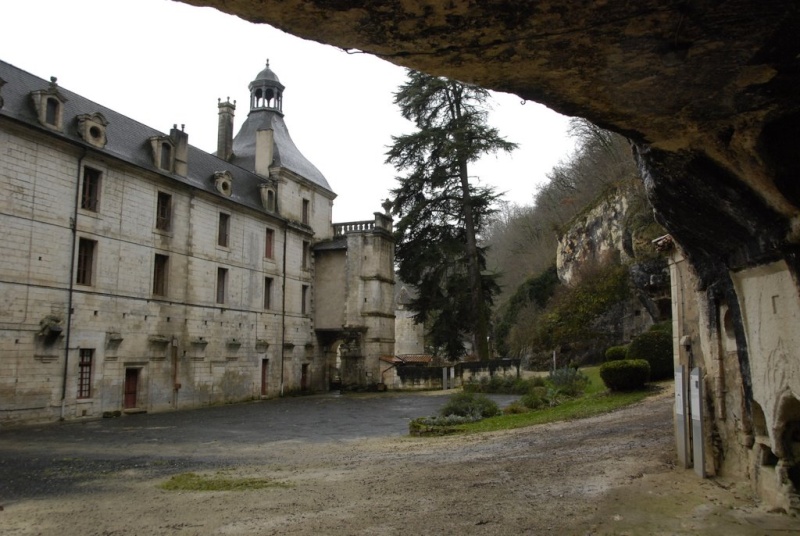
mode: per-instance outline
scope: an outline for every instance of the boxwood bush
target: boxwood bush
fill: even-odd
[[[625,360],[609,361],[600,366],[599,373],[601,378],[606,386],[613,391],[629,391],[643,388],[649,377],[651,369],[649,363],[645,360],[638,359],[634,360]]]
[[[619,346],[612,346],[606,349],[605,354],[604,352],[605,361],[613,361],[627,359],[627,355],[628,345],[621,345]]]
[[[672,334],[662,331],[650,331],[639,335],[629,345],[627,354],[627,358],[632,360],[645,359],[650,365],[650,379],[655,380],[659,380],[671,378],[674,372],[672,341]]]

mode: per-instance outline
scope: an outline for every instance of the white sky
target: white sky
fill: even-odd
[[[168,0],[21,0],[4,4],[0,40],[0,58],[43,79],[56,75],[59,85],[166,133],[175,124],[185,124],[190,144],[212,153],[216,150],[217,98],[237,100],[235,131],[240,127],[250,107],[248,86],[269,58],[271,67],[285,86],[283,115],[297,148],[324,174],[335,193],[334,222],[370,219],[395,183],[395,170],[383,161],[392,136],[411,131],[412,125],[402,119],[391,95],[405,79],[404,69],[365,54],[349,54],[339,49],[296,38],[266,25],[256,25],[209,8],[199,8]],[[530,204],[537,185],[545,181],[545,174],[575,147],[566,134],[567,118],[533,102],[523,104],[517,96],[496,93],[489,121],[507,139],[521,145],[511,156],[486,157],[473,167],[470,174],[506,193],[505,200],[520,204]]]

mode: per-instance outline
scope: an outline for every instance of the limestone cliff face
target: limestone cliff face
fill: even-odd
[[[633,295],[630,301],[609,312],[600,322],[608,325],[605,331],[618,333],[621,340],[626,341],[656,322],[670,318],[669,274],[666,261],[656,254],[650,242],[663,231],[654,221],[651,209],[634,190],[618,189],[604,196],[575,219],[559,240],[557,251],[557,269],[560,280],[567,285],[574,284],[580,273],[604,262],[618,262],[628,265]]]
[[[618,191],[603,198],[595,205],[576,218],[559,240],[556,260],[559,279],[568,286],[573,280],[582,267],[609,259],[615,259],[626,263],[632,259],[632,251],[630,246],[631,232],[626,228],[625,223],[629,208],[629,200],[625,195]]]

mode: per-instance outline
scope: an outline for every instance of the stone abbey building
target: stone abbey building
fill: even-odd
[[[379,211],[368,221],[331,224],[334,193],[323,174],[300,153],[289,135],[282,111],[284,87],[268,65],[250,84],[249,113],[238,134],[233,133],[235,103],[220,101],[218,151],[212,155],[191,146],[183,127],[160,132],[35,76],[0,61],[0,217],[4,246],[0,271],[0,423],[92,417],[115,411],[161,411],[272,396],[295,391],[327,389],[331,383],[366,385],[380,383],[379,356],[393,353],[394,337],[392,219]]]

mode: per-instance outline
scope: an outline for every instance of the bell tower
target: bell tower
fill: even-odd
[[[282,114],[282,98],[285,87],[282,85],[277,76],[269,67],[269,60],[267,60],[266,66],[249,85],[250,93],[250,112],[261,110],[269,110]]]

